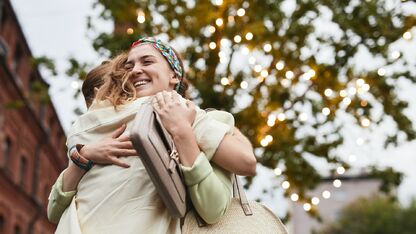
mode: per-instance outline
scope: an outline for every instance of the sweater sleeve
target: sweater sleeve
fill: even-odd
[[[74,191],[63,192],[62,187],[63,178],[64,170],[59,176],[55,183],[52,187],[52,189],[48,199],[47,215],[50,222],[57,224],[66,208],[69,206],[72,200],[76,193],[75,189]]]
[[[222,140],[227,133],[232,133],[234,125],[234,118],[230,113],[222,111],[214,111],[206,112],[198,108],[197,109],[197,116],[192,126],[199,148],[204,152],[207,159],[211,160],[217,149]]]
[[[187,186],[194,208],[198,213],[208,224],[212,224],[218,222],[220,218],[224,215],[231,199],[232,186],[231,181],[231,174],[224,170],[216,166],[211,164],[201,151],[191,168],[181,165],[181,169],[183,173],[185,182]]]

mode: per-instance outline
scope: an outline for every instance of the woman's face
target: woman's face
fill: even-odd
[[[174,89],[174,87],[179,81],[163,55],[150,44],[143,45],[140,45],[135,47],[129,52],[127,61],[125,67],[131,74],[129,79],[132,81],[137,93],[137,97],[141,97],[153,95],[164,90],[170,91]]]

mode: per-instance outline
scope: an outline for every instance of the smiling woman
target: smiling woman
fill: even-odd
[[[192,102],[182,98],[174,89],[184,96],[187,88],[183,66],[177,53],[169,46],[153,38],[144,38],[135,42],[125,58],[113,64],[111,71],[104,79],[104,84],[99,90],[95,100],[88,112],[75,123],[68,137],[67,144],[75,158],[71,158],[81,171],[65,171],[52,192],[56,196],[48,203],[52,211],[66,191],[72,202],[63,214],[59,222],[57,233],[67,233],[69,229],[81,233],[116,233],[122,228],[124,233],[180,233],[179,220],[171,217],[156,192],[155,188],[138,157],[122,157],[117,159],[124,168],[113,165],[100,165],[91,158],[100,158],[99,152],[110,145],[101,143],[121,139],[119,144],[130,142],[127,138],[135,114],[142,103],[152,101],[155,109],[158,113],[164,126],[172,136],[178,151],[184,177],[194,208],[207,223],[216,223],[224,214],[231,199],[231,183],[230,172],[245,175],[254,175],[256,163],[250,142],[233,127],[234,119],[230,113],[215,111],[208,113],[194,106]],[[78,188],[76,191],[61,190],[66,187]],[[83,162],[95,163],[93,167],[83,165]],[[77,180],[67,180],[78,173]],[[122,128],[116,129],[124,124]]]

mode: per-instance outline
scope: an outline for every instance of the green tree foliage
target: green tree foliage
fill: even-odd
[[[351,204],[346,206],[341,212],[339,218],[334,222],[328,225],[320,231],[315,233],[326,234],[396,234],[408,234],[413,233],[416,228],[416,202],[413,202],[410,207],[406,208],[401,207],[398,203],[390,199],[376,196],[370,199],[365,198],[359,199]]]
[[[113,55],[128,48],[132,42],[142,36],[163,35],[165,40],[181,46],[181,53],[188,66],[187,76],[196,89],[193,96],[202,106],[228,110],[235,114],[237,124],[253,143],[260,163],[273,170],[281,163],[285,165],[283,174],[291,184],[288,192],[298,192],[302,201],[307,190],[314,187],[320,180],[320,173],[305,159],[305,155],[322,158],[334,165],[349,167],[334,150],[344,142],[340,131],[344,122],[338,121],[340,113],[346,113],[354,118],[358,125],[375,126],[387,118],[393,119],[398,129],[392,136],[386,136],[386,143],[397,143],[398,135],[404,135],[406,140],[413,140],[416,136],[411,121],[403,112],[407,106],[406,102],[398,98],[395,87],[399,78],[415,82],[415,74],[411,73],[402,55],[391,52],[390,44],[402,39],[402,35],[415,25],[415,17],[406,15],[401,10],[407,3],[397,0],[386,1],[300,0],[277,1],[273,0],[225,0],[221,1],[143,0],[97,0],[95,5],[102,7],[101,17],[114,22],[114,33],[100,33],[93,43],[97,51]],[[357,70],[353,63],[360,50],[382,61],[383,65],[381,70]],[[390,170],[378,173],[390,185],[400,181],[400,175]],[[397,64],[402,64],[404,68],[399,72],[386,72],[383,70]],[[381,115],[373,114],[376,104],[381,104],[383,110]],[[329,26],[335,29],[329,34],[318,33]]]

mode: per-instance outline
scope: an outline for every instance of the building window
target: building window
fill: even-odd
[[[22,232],[21,233],[21,229],[17,224],[14,229],[14,234],[21,234]]]
[[[5,223],[4,216],[2,215],[0,215],[0,233],[4,233],[4,229]]]
[[[27,160],[23,155],[20,159],[20,179],[19,183],[22,187],[24,184],[26,179],[27,169]]]
[[[2,166],[7,168],[8,163],[10,156],[12,146],[12,142],[11,142],[10,138],[6,137],[6,138],[3,142],[2,151],[3,149],[3,155]]]
[[[16,71],[18,70],[20,63],[23,53],[21,48],[19,44],[17,44],[15,50],[12,64],[12,68]]]

